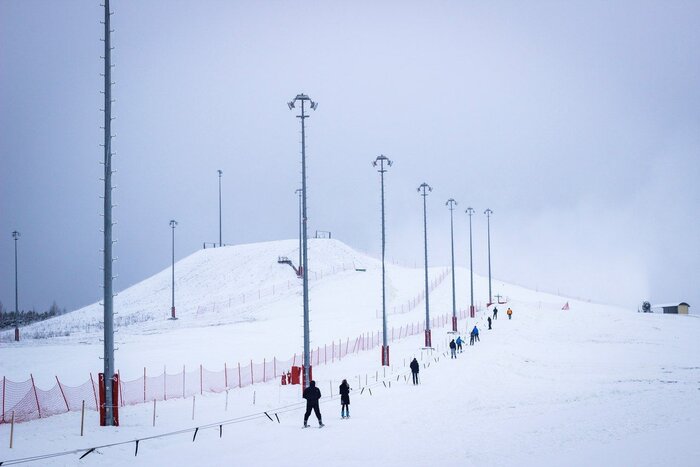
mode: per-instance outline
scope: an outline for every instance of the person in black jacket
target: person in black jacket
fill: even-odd
[[[454,339],[452,339],[449,344],[450,349],[451,353],[451,358],[457,358],[456,353],[456,343]]]
[[[491,330],[492,328],[492,321],[491,317],[488,317],[487,319],[488,325],[488,329]]]
[[[307,402],[306,411],[304,417],[304,427],[308,427],[307,422],[312,410],[312,408],[319,422],[319,427],[323,427],[322,419],[319,407],[319,400],[322,396],[320,390],[316,386],[316,384],[314,380],[310,381],[310,386],[306,388],[303,392],[303,397]]]
[[[419,364],[416,358],[415,358],[411,361],[410,366],[410,368],[412,372],[413,380],[413,384],[415,385],[419,384],[418,383]]]
[[[341,384],[339,388],[339,392],[341,397],[341,418],[345,419],[346,418],[350,418],[349,413],[349,406],[350,402],[349,395],[350,388],[348,383],[346,379],[344,379]]]

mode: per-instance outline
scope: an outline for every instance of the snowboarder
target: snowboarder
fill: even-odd
[[[344,379],[339,387],[339,391],[341,398],[341,418],[345,419],[346,418],[350,418],[349,411],[349,406],[350,402],[349,395],[350,388],[348,383],[346,379]]]
[[[464,341],[461,339],[461,335],[460,337],[459,335],[456,341],[457,349],[459,353],[462,353],[462,345]]]
[[[450,349],[451,353],[451,359],[453,358],[457,358],[456,353],[456,343],[454,339],[452,339],[449,344]]]
[[[303,392],[303,397],[307,402],[306,411],[304,417],[304,428],[308,427],[307,422],[312,410],[313,410],[317,418],[319,423],[319,427],[323,427],[322,419],[319,407],[319,400],[322,396],[320,390],[316,386],[316,384],[314,380],[310,381],[310,386],[306,388]]]
[[[492,328],[492,322],[491,317],[488,317],[487,319],[488,325],[488,329],[491,330]]]
[[[513,311],[511,311],[513,310],[509,307],[507,311],[508,319],[510,320],[512,316]]]
[[[480,341],[479,336],[479,331],[476,325],[475,325],[472,332],[473,333],[475,342],[479,342]]]
[[[493,314],[493,318],[494,320],[497,319],[497,314],[498,310],[497,307],[494,307]]]
[[[410,364],[410,368],[412,372],[413,382],[414,385],[417,385],[418,383],[419,363],[415,357],[411,362]]]

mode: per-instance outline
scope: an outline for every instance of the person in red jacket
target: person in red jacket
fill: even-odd
[[[509,307],[507,310],[508,319],[510,320],[512,317],[513,312],[511,308]]]

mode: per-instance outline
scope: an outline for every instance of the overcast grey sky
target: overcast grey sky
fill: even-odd
[[[449,213],[444,202],[452,196],[459,202],[455,236],[458,263],[468,265],[467,206],[474,206],[475,271],[486,274],[486,207],[492,208],[493,276],[529,286],[636,308],[641,299],[664,302],[685,300],[700,308],[700,222],[696,213],[700,195],[700,1],[473,2],[113,1],[115,169],[117,289],[123,289],[170,265],[170,218],[177,218],[177,258],[181,258],[218,239],[217,169],[223,170],[223,236],[226,243],[254,242],[295,237],[299,178],[299,123],[285,103],[303,90],[320,104],[308,121],[309,230],[323,229],[360,250],[379,253],[379,178],[370,163],[381,152],[396,162],[387,175],[388,256],[412,263],[422,259],[422,203],[415,189],[424,180],[435,188],[428,200],[431,263],[449,264]],[[8,310],[14,307],[12,230],[20,230],[20,308],[46,309],[53,300],[71,309],[96,301],[101,295],[101,202],[101,30],[99,1],[0,0],[0,276],[0,299]]]

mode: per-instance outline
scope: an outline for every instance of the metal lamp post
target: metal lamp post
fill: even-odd
[[[305,94],[298,94],[294,99],[287,104],[290,110],[294,109],[296,103],[300,103],[301,109],[300,115],[297,115],[301,122],[302,187],[302,237],[303,285],[303,325],[304,341],[303,372],[302,389],[308,387],[311,377],[310,357],[309,320],[308,274],[308,260],[307,229],[306,182],[305,139],[305,119],[309,117],[306,114],[306,103],[315,111],[318,105]]]
[[[18,322],[19,317],[18,296],[18,267],[17,244],[18,238],[22,235],[17,231],[13,231],[12,236],[14,240],[14,248],[15,270],[15,337],[15,341],[20,341]]]
[[[218,185],[219,217],[219,247],[223,246],[222,245],[222,207],[221,186],[222,170],[217,170],[218,174]]]
[[[374,167],[379,167],[378,172],[380,173],[381,185],[381,214],[382,254],[382,320],[383,337],[381,366],[389,366],[389,347],[387,337],[386,297],[385,290],[385,207],[384,184],[384,174],[387,170],[385,166],[389,167],[394,163],[384,155],[380,155],[372,163]]]
[[[473,318],[475,317],[474,301],[473,271],[473,265],[472,242],[472,216],[475,212],[473,208],[470,207],[469,206],[465,212],[469,215],[469,241],[470,263],[470,317]]]
[[[119,380],[115,371],[114,350],[113,291],[113,269],[112,210],[112,161],[111,142],[112,138],[111,129],[111,105],[112,101],[111,84],[111,73],[112,69],[111,58],[111,13],[109,0],[104,0],[104,126],[104,170],[103,225],[103,294],[104,363],[104,421],[106,426],[112,426],[117,424],[114,414],[117,405],[114,400],[113,384]]]
[[[454,208],[458,203],[454,199],[450,198],[446,203],[450,211],[450,221],[451,243],[451,264],[452,286],[452,306],[453,310],[452,323],[452,331],[457,333],[457,322],[456,305],[455,282],[454,242],[453,225],[453,214]]]
[[[171,318],[169,319],[175,320],[177,319],[176,315],[175,302],[175,228],[179,223],[175,220],[171,220],[169,224],[171,228],[172,234],[172,286],[171,290],[172,294],[171,309]]]
[[[483,212],[487,217],[487,231],[488,253],[488,263],[489,285],[489,304],[493,303],[492,302],[492,292],[491,273],[491,269],[490,246],[490,215],[494,213],[491,209],[487,209]]]
[[[428,270],[427,238],[427,215],[426,198],[428,194],[433,189],[425,182],[419,186],[417,190],[423,198],[424,228],[424,252],[425,274],[425,306],[426,310],[425,329],[425,348],[432,348],[431,341],[430,316],[429,309],[429,293]]]
[[[302,274],[303,269],[302,258],[302,189],[296,189],[294,192],[298,194],[299,202],[299,206],[298,208],[299,212],[298,217],[299,239],[299,258],[298,263],[299,265],[297,270],[298,272],[298,276]]]

